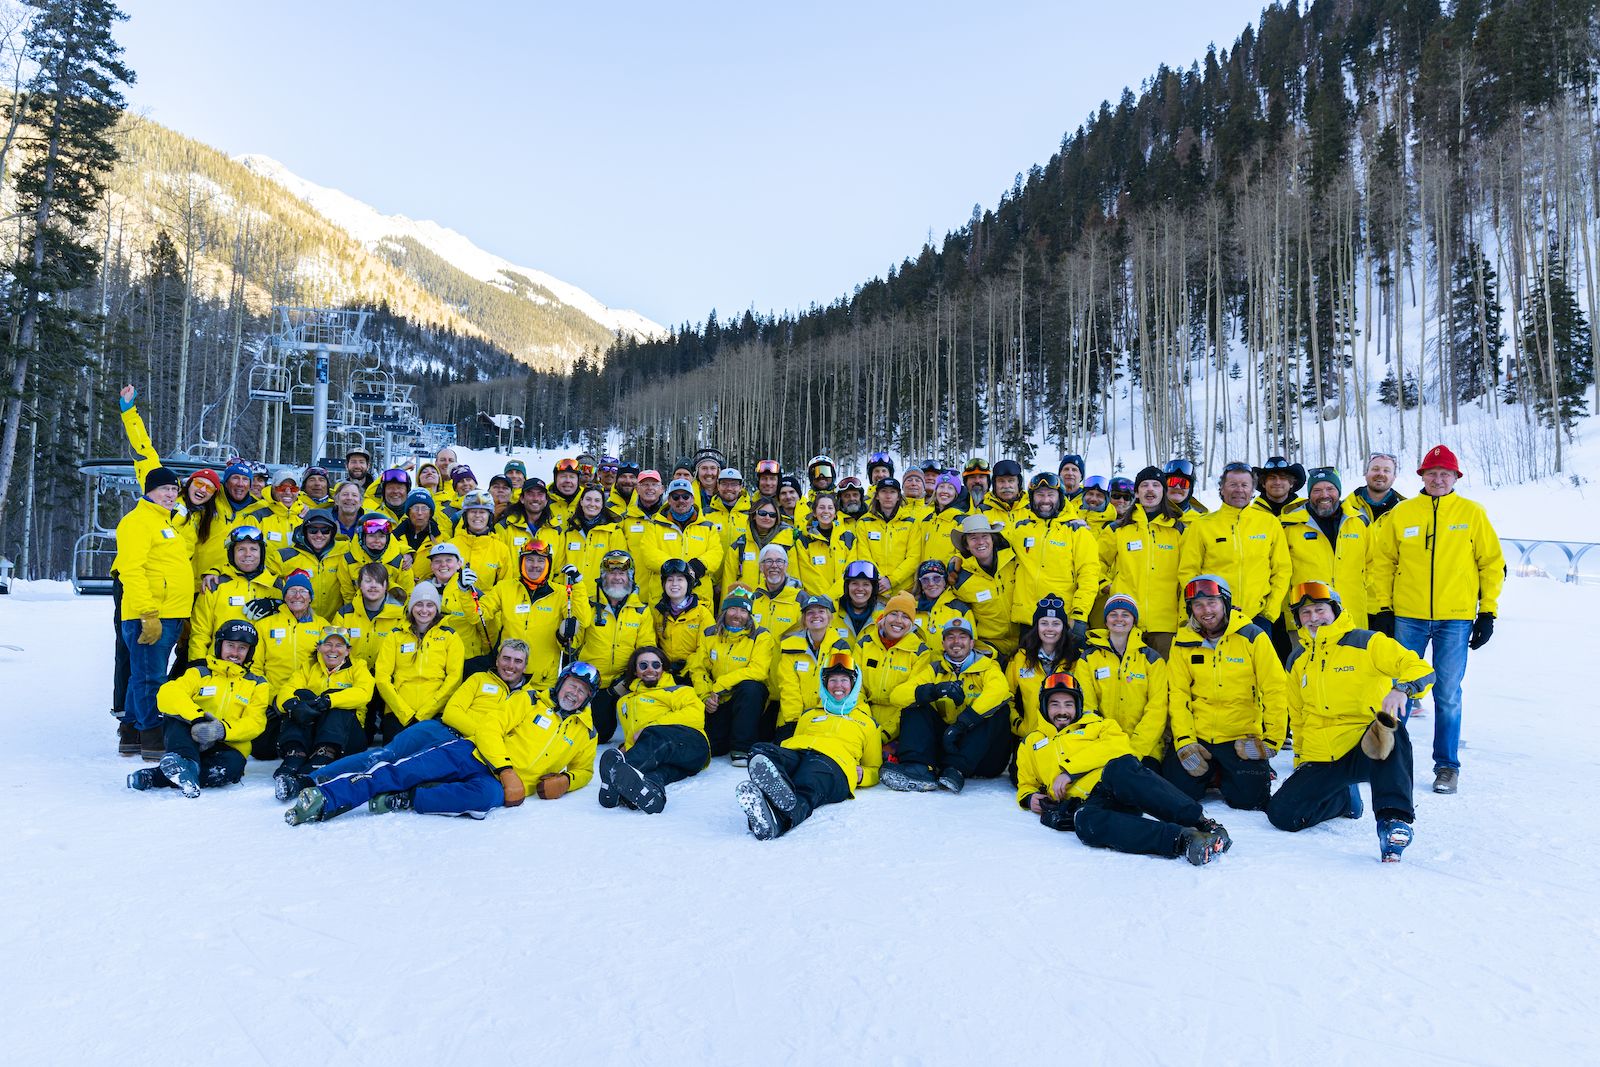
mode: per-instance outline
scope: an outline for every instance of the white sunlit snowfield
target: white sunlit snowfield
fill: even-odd
[[[722,761],[672,791],[662,816],[600,809],[593,788],[474,820],[355,813],[325,824],[291,829],[271,793],[271,764],[252,762],[244,783],[187,800],[176,792],[130,793],[123,779],[142,763],[114,755],[109,599],[73,596],[66,583],[20,583],[0,608],[0,656],[3,863],[0,867],[0,1025],[8,1063],[453,1063],[494,1059],[578,1063],[1026,1063],[1593,1063],[1600,1052],[1595,894],[1600,858],[1592,823],[1597,701],[1588,668],[1600,643],[1600,586],[1516,576],[1507,581],[1496,637],[1468,666],[1461,793],[1443,798],[1429,793],[1432,716],[1411,723],[1417,754],[1417,837],[1400,865],[1380,864],[1371,815],[1289,836],[1214,799],[1206,806],[1233,834],[1234,849],[1209,867],[1095,851],[1019,812],[1006,782],[975,782],[960,796],[864,791],[772,844],[752,840],[732,796],[739,773]],[[1524,492],[1478,495],[1503,531],[1530,535]],[[1575,513],[1554,518],[1576,529],[1600,510],[1551,492]]]

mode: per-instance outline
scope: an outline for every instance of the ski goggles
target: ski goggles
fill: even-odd
[[[1310,469],[1307,473],[1308,485],[1320,481],[1337,482],[1339,478],[1339,473],[1337,468],[1329,466],[1321,466]]]
[[[1222,469],[1222,474],[1225,476],[1230,473],[1248,473],[1254,476],[1254,469],[1249,463],[1241,461],[1234,461],[1226,464]]]
[[[860,478],[853,476],[847,476],[838,483],[837,490],[842,493],[844,491],[853,489],[859,491],[863,490],[863,484]]]
[[[781,466],[778,461],[771,459],[764,459],[758,461],[755,467],[755,471],[758,476],[767,474],[776,475],[781,475]]]
[[[336,638],[342,641],[348,649],[352,643],[349,630],[343,626],[325,626],[317,643],[319,647],[330,640]]]
[[[576,473],[580,471],[580,465],[576,459],[568,457],[557,461],[553,468],[555,473],[572,472]]]
[[[525,563],[528,556],[537,556],[544,557],[547,563],[552,554],[549,544],[542,540],[536,539],[526,543],[519,554]]]
[[[990,470],[988,463],[981,458],[977,458],[968,462],[961,472],[962,477],[966,477],[979,474],[988,475]]]
[[[847,651],[837,651],[830,654],[822,668],[821,673],[825,674],[837,670],[842,670],[855,673],[857,669],[853,654]]]
[[[870,454],[867,461],[867,465],[869,469],[875,466],[884,466],[893,467],[893,460],[887,452],[875,452]]]
[[[391,468],[385,470],[380,477],[380,481],[385,484],[394,483],[410,485],[410,477],[408,472],[401,468]]]
[[[607,456],[602,458],[598,469],[603,472],[617,472],[619,468],[619,460],[614,457]]]
[[[1371,464],[1376,460],[1387,460],[1398,468],[1398,460],[1396,456],[1392,454],[1379,452],[1375,452],[1368,456],[1366,463],[1366,467],[1370,468]]]
[[[1108,487],[1108,480],[1103,476],[1099,475],[1095,475],[1087,478],[1083,483],[1082,487],[1085,491],[1090,490],[1095,490],[1103,492],[1107,491]]]
[[[1170,474],[1165,480],[1165,485],[1169,488],[1189,487],[1192,483],[1191,479],[1181,474]]]
[[[859,579],[863,579],[877,582],[879,575],[877,569],[874,564],[868,561],[857,561],[849,564],[846,568],[844,574],[844,581]]]
[[[1229,599],[1229,593],[1217,580],[1208,578],[1196,578],[1187,583],[1184,588],[1184,598],[1186,602],[1199,598],[1208,598]]]
[[[388,519],[382,518],[371,518],[361,521],[360,528],[363,536],[379,533],[387,535],[392,530],[392,525]]]
[[[624,573],[630,571],[632,567],[632,558],[625,553],[609,552],[601,559],[600,568],[602,572],[619,572]]]
[[[1029,489],[1030,493],[1041,488],[1051,489],[1062,491],[1063,487],[1059,477],[1054,473],[1044,472],[1035,475],[1029,482]],[[1102,487],[1104,486],[1104,478],[1099,478]],[[1087,488],[1089,483],[1084,483]],[[1095,479],[1090,479],[1091,483]]]
[[[1294,587],[1291,598],[1291,606],[1297,609],[1309,601],[1320,601],[1333,602],[1337,601],[1337,595],[1331,586],[1324,582],[1315,580],[1300,583]]]
[[[1135,487],[1131,478],[1118,476],[1111,479],[1109,483],[1110,496],[1114,499],[1132,499]]]
[[[1166,464],[1164,473],[1170,476],[1179,475],[1192,482],[1194,478],[1194,464],[1188,459],[1175,459]]]

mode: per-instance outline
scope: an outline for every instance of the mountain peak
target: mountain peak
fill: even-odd
[[[299,176],[274,159],[257,153],[235,157],[235,161],[251,172],[276,183],[375,253],[404,248],[409,240],[471,278],[520,295],[536,305],[562,304],[606,329],[639,339],[657,339],[667,336],[668,330],[633,310],[612,308],[580,288],[537,269],[518,265],[476,246],[467,236],[431,220],[414,220],[402,215],[388,215],[340,190],[318,185]],[[568,362],[579,354],[570,352]]]

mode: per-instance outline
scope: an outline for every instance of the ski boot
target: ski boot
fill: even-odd
[[[284,819],[290,826],[322,820],[327,798],[320,788],[313,786],[301,791],[290,808],[285,812]]]
[[[182,757],[175,753],[167,753],[162,756],[159,765],[160,771],[171,783],[182,791],[185,797],[193,799],[200,795],[201,788],[198,776],[198,767],[195,762]]]
[[[412,810],[412,795],[408,792],[377,793],[368,801],[368,811],[373,814],[381,814]]]
[[[312,769],[319,769],[337,760],[341,757],[340,749],[335,745],[323,744],[316,747],[312,752],[309,759],[309,764]]]
[[[753,782],[741,782],[735,787],[736,797],[740,806],[746,814],[749,831],[759,840],[772,840],[781,835],[782,829],[775,814],[766,798]]]
[[[1178,855],[1184,856],[1191,864],[1198,866],[1204,865],[1225,851],[1232,844],[1219,826],[1214,830],[1196,826],[1182,830],[1178,844]]]
[[[749,753],[744,751],[734,750],[730,755],[730,761],[732,765],[737,768],[744,768],[748,766],[750,758]]]
[[[964,774],[957,769],[952,767],[941,768],[936,779],[937,787],[958,795],[964,787]]]
[[[1377,822],[1377,832],[1380,844],[1381,862],[1399,862],[1403,851],[1410,844],[1413,837],[1413,828],[1410,824],[1397,819],[1385,819]]]
[[[142,768],[128,775],[127,780],[128,789],[143,791],[158,787],[156,776],[157,772],[155,768]]]
[[[284,771],[280,768],[279,772],[274,775],[274,797],[281,802],[288,802],[298,796],[302,791],[315,785],[315,781],[310,776],[292,771]]]

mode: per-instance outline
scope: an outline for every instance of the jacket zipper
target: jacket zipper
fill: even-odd
[[[1432,525],[1429,536],[1430,574],[1430,609],[1429,614],[1430,622],[1435,616],[1435,570],[1436,552],[1438,537],[1438,514],[1440,497],[1434,496],[1432,500],[1432,508],[1433,512]]]

